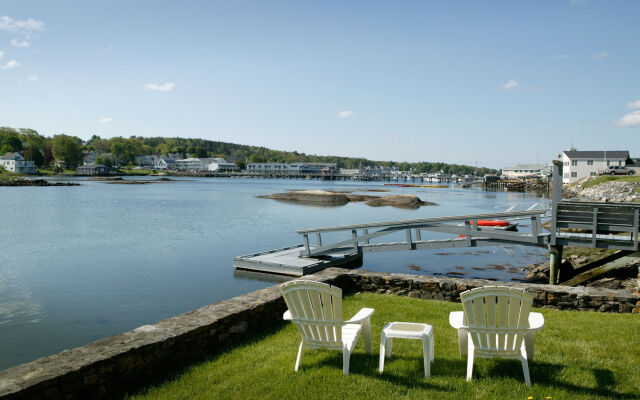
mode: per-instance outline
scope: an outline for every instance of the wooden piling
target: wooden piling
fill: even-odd
[[[550,261],[549,263],[550,267],[549,274],[549,284],[554,285],[558,283],[558,278],[560,266],[561,262],[562,262],[563,246],[556,246],[550,245],[549,248]]]

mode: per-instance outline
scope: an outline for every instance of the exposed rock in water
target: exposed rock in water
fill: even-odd
[[[424,205],[435,205],[435,203],[426,202],[421,200],[417,196],[405,195],[377,196],[353,194],[348,193],[318,190],[303,190],[301,191],[293,191],[285,193],[277,193],[270,195],[256,196],[259,198],[265,198],[285,201],[298,202],[304,204],[312,204],[334,206],[344,205],[350,202],[363,202],[370,206],[390,206],[402,208],[418,208]]]
[[[132,185],[136,185],[153,184],[163,183],[163,181],[159,179],[157,180],[111,180],[105,181],[105,183],[110,184]]]
[[[10,179],[6,180],[4,179],[0,179],[0,186],[37,186],[41,187],[48,186],[79,186],[79,183],[67,182],[50,182],[46,180],[42,179]]]
[[[402,208],[418,208],[425,205],[435,205],[435,203],[427,202],[423,201],[416,196],[410,195],[391,195],[389,196],[379,197],[365,201],[366,206],[367,205],[376,207],[381,206],[390,206]]]
[[[96,176],[98,177],[93,177],[87,180],[94,181],[120,181],[125,180],[121,177],[114,177]]]
[[[277,193],[270,195],[258,196],[256,197],[278,200],[314,204],[345,205],[350,201],[346,194],[319,190],[306,190],[304,191],[293,191],[285,193]]]

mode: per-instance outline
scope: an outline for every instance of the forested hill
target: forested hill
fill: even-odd
[[[437,162],[418,162],[376,161],[363,158],[312,155],[303,153],[275,150],[261,147],[201,139],[188,138],[140,137],[133,136],[129,138],[115,137],[107,140],[94,135],[87,143],[76,137],[62,134],[51,137],[45,137],[32,129],[15,129],[7,127],[0,127],[0,155],[9,152],[19,151],[28,159],[32,159],[40,166],[45,165],[54,159],[64,161],[69,166],[78,165],[81,161],[81,151],[96,151],[100,153],[110,153],[116,157],[121,164],[127,164],[140,155],[155,155],[178,154],[184,157],[221,157],[237,163],[241,168],[245,168],[247,162],[327,162],[336,163],[338,167],[352,169],[370,166],[381,166],[396,167],[401,170],[413,170],[418,173],[443,171],[449,173],[470,174],[475,172],[480,175],[487,173],[495,173],[495,170],[470,166]]]

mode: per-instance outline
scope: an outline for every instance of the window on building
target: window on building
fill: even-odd
[[[608,159],[606,162],[608,167],[609,165],[610,167],[610,163],[611,163]]]
[[[569,178],[569,173],[564,173],[564,178]]]
[[[592,171],[591,173],[590,171],[590,176],[596,176],[596,172]]]
[[[578,161],[576,160],[572,160],[571,163],[572,166],[576,166],[578,165]]]
[[[622,163],[622,161],[618,161],[618,165],[620,166],[624,165]]]
[[[577,176],[577,172],[571,172],[571,176],[572,178],[576,178]]]
[[[587,165],[593,165],[593,160],[588,160],[587,163]]]
[[[564,166],[569,166],[569,162],[564,162]]]

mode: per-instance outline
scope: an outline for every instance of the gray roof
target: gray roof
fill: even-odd
[[[88,164],[86,165],[78,166],[77,169],[90,169],[105,168],[109,168],[104,165],[100,164]]]
[[[17,156],[20,160],[22,158],[21,154],[17,152],[8,152],[6,153],[0,157],[0,159],[9,160],[15,160]]]
[[[629,158],[629,151],[563,151],[570,159],[605,159],[605,155],[607,159],[625,159]]]

